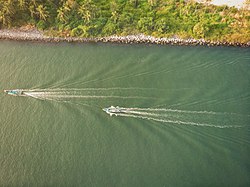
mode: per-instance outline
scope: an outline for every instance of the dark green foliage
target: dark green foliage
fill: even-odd
[[[176,0],[0,0],[0,27],[3,28],[15,27],[27,25],[34,25],[39,29],[51,31],[51,33],[63,36],[67,35],[84,37],[107,36],[115,34],[119,35],[143,33],[161,37],[168,36],[177,35],[181,37],[188,37],[220,40],[237,41],[246,42],[250,40],[249,25],[249,19],[250,11],[242,9],[239,10],[233,7],[208,5],[196,3],[192,1]]]

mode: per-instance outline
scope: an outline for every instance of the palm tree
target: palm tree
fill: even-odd
[[[3,12],[0,10],[0,22],[3,23],[4,23],[5,16]]]
[[[79,6],[78,10],[78,14],[84,19],[86,23],[89,23],[92,18],[95,17],[96,7],[92,2],[91,0],[87,0],[80,6]]]
[[[117,23],[117,22],[119,15],[117,12],[118,11],[114,11],[110,13],[112,14],[111,19],[115,22],[113,23]]]
[[[110,8],[112,16],[111,15],[111,19],[115,22],[113,23],[116,23],[118,19],[118,15],[119,15],[117,11],[118,11],[118,6],[116,2],[114,1],[113,0],[110,4]]]
[[[30,4],[34,4],[32,5],[37,6],[37,4],[36,0],[30,0]]]
[[[41,3],[36,9],[40,19],[44,20],[45,22],[48,16],[48,11],[46,10],[46,6],[45,8]]]
[[[34,5],[30,5],[28,9],[30,13],[31,18],[34,18],[34,16],[36,12],[35,13],[35,9]]]
[[[86,23],[90,23],[89,22],[92,16],[90,10],[89,11],[85,5],[81,5],[83,6],[80,6],[78,10],[78,14],[83,18],[81,19],[84,19]]]
[[[57,11],[58,15],[57,13],[57,18],[62,22],[66,22],[66,19],[67,17],[65,13],[64,8],[60,7]]]
[[[11,24],[11,20],[10,15],[7,14],[3,11],[5,10],[1,11],[0,12],[0,22],[2,22],[2,25],[5,26],[9,26]]]
[[[151,5],[149,6],[154,6],[155,5],[157,0],[148,0],[148,3]]]
[[[18,0],[19,4],[18,3],[19,6],[22,10],[26,8],[26,1],[24,0]]]
[[[4,26],[8,26],[11,25],[11,16],[13,16],[15,12],[15,9],[13,4],[14,2],[9,0],[7,1],[5,1],[2,5],[1,9],[0,10],[0,20]]]
[[[117,11],[118,9],[118,3],[117,5],[116,1],[113,0],[112,2],[111,0],[110,7],[111,12]]]
[[[67,22],[69,16],[71,11],[73,10],[71,9],[74,9],[79,6],[74,0],[67,0],[65,3],[64,0],[61,0],[62,4],[61,6],[57,11],[57,19],[58,19],[62,22]]]
[[[86,11],[83,17],[86,23],[89,23],[92,16],[91,15],[90,11]]]
[[[14,14],[15,10],[13,3],[15,2],[8,0],[10,1],[5,1],[3,6],[3,10],[5,14],[12,15]]]

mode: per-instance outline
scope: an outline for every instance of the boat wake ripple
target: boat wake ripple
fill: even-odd
[[[72,89],[36,89],[24,90],[25,95],[28,96],[38,99],[48,100],[51,99],[58,99],[58,100],[78,98],[81,99],[92,99],[90,98],[97,99],[157,99],[157,97],[149,96],[144,96],[133,94],[128,95],[124,90],[133,90],[136,88],[128,88],[124,89],[120,88],[92,88],[78,89],[74,88]],[[144,88],[137,88],[138,90],[142,90]],[[122,94],[121,94],[120,90],[123,90]]]
[[[244,115],[235,113],[231,113],[208,111],[193,111],[176,109],[166,108],[140,108],[136,107],[132,108],[127,107],[114,107],[113,106],[102,109],[111,116],[115,115],[116,116],[136,118],[141,119],[171,124],[188,125],[204,127],[229,128],[238,128],[247,126],[250,119],[250,115]],[[83,89],[27,89],[5,90],[7,94],[15,96],[25,96],[31,97],[37,99],[71,103],[75,99],[118,99],[118,101],[122,99],[131,99],[135,100],[141,99],[145,100],[154,99],[158,99],[160,98],[140,94],[134,95],[124,92],[124,90],[132,90],[137,89],[135,88],[127,88],[122,90],[121,88],[87,88]],[[139,90],[144,88],[137,88]]]
[[[240,128],[245,126],[244,124],[249,120],[249,116],[246,116],[238,114],[224,113],[208,111],[195,111],[177,110],[173,109],[155,108],[134,108],[116,107],[113,106],[102,109],[111,116],[117,116],[137,118],[165,123],[174,124],[185,125],[189,125],[203,127],[229,128]],[[242,124],[244,125],[237,125]],[[224,119],[227,118],[227,120]],[[244,120],[245,117],[245,122]]]

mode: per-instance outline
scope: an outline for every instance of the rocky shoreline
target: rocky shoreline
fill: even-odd
[[[250,41],[246,43],[233,42],[219,41],[213,41],[201,39],[192,39],[194,38],[186,39],[182,39],[177,37],[167,38],[157,38],[152,36],[148,36],[143,34],[136,35],[120,36],[116,36],[101,37],[91,38],[69,37],[57,37],[47,36],[43,34],[44,33],[35,29],[24,30],[20,29],[4,29],[0,31],[0,39],[5,40],[29,41],[55,42],[83,42],[81,43],[88,42],[102,42],[106,43],[107,42],[114,43],[137,44],[137,43],[148,44],[171,45],[187,45],[194,46],[198,45],[205,46],[229,46],[246,47],[250,47]]]

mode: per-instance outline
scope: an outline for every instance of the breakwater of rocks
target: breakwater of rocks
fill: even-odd
[[[165,38],[157,38],[152,36],[148,36],[143,34],[123,36],[118,36],[114,35],[114,36],[90,38],[72,37],[59,37],[45,36],[42,32],[35,29],[29,30],[22,30],[14,29],[10,30],[4,29],[0,31],[0,39],[12,40],[31,41],[55,42],[105,42],[116,43],[135,44],[139,43],[148,44],[171,45],[190,45],[213,46],[231,46],[246,47],[250,47],[250,41],[246,43],[235,42],[217,41],[213,41],[201,39],[192,39],[194,38],[186,39],[182,39],[177,37]]]

